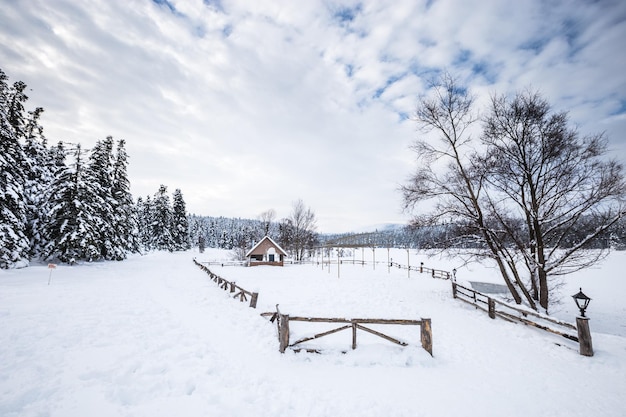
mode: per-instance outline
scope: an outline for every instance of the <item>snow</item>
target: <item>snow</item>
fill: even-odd
[[[452,299],[450,282],[386,266],[387,250],[376,252],[377,265],[351,265],[349,255],[341,266],[295,265],[272,267],[210,266],[212,271],[259,295],[257,310],[233,299],[192,262],[227,258],[222,250],[205,252],[157,253],[132,257],[123,262],[104,262],[58,267],[51,272],[44,264],[0,273],[0,417],[79,416],[356,416],[625,416],[626,410],[622,396],[626,389],[626,341],[624,305],[618,298],[626,288],[621,275],[626,253],[615,252],[597,268],[570,276],[562,289],[565,298],[556,315],[573,323],[576,312],[570,296],[580,288],[593,299],[588,310],[596,355],[590,358],[578,355],[576,343],[526,326],[489,319],[485,313]],[[404,348],[359,331],[357,350],[351,351],[351,331],[343,331],[305,346],[323,348],[323,354],[279,352],[275,325],[259,313],[274,310],[277,303],[283,314],[331,317],[432,319],[433,358],[419,344],[419,329],[411,326],[382,326],[376,328],[411,344]],[[411,252],[411,262],[439,269],[457,268],[459,280],[497,282],[493,269],[477,265],[463,266],[458,262]],[[292,340],[334,326],[291,322]],[[391,252],[394,262],[406,263],[406,250]],[[371,258],[372,249],[362,252]]]

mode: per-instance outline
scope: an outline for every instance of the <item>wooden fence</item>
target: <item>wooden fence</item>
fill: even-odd
[[[399,269],[403,269],[411,271],[416,271],[416,272],[429,274],[432,278],[449,280],[454,276],[450,272],[443,270],[436,269],[425,267],[422,261],[419,266],[407,265],[402,264],[395,262],[390,262],[390,267],[396,267]]]
[[[367,319],[325,318],[309,317],[291,316],[287,314],[281,314],[277,305],[277,312],[262,313],[261,316],[271,317],[270,321],[277,321],[279,345],[279,351],[283,354],[288,347],[293,347],[302,343],[333,334],[348,329],[352,329],[352,349],[356,349],[357,345],[357,330],[361,330],[374,335],[401,346],[407,346],[408,343],[395,338],[365,326],[362,324],[395,325],[416,325],[420,326],[420,338],[422,347],[432,356],[432,334],[431,319],[425,318],[418,320],[394,319]],[[345,324],[340,327],[302,338],[290,343],[290,322],[329,323],[340,323]],[[319,353],[318,349],[305,349],[305,351]],[[295,351],[303,350],[295,348]]]
[[[535,311],[521,308],[496,299],[472,289],[463,286],[453,281],[452,282],[452,290],[454,298],[469,304],[488,313],[489,317],[493,319],[499,317],[510,322],[518,322],[538,328],[563,337],[572,341],[579,342],[579,338],[567,332],[567,330],[578,330],[575,325],[541,314]],[[529,319],[528,316],[534,317],[534,320]]]
[[[453,274],[448,271],[425,267],[422,261],[419,266],[401,264],[397,262],[389,261],[391,262],[383,261],[370,261],[350,259],[326,259],[319,261],[301,261],[297,263],[304,264],[309,263],[324,267],[334,265],[359,265],[363,266],[368,265],[373,265],[374,269],[378,265],[384,265],[390,268],[397,268],[416,272],[429,274],[432,278],[449,280],[449,279],[453,278]]]
[[[352,329],[352,349],[356,348],[357,330],[361,330],[403,346],[407,343],[362,325],[365,324],[419,325],[421,329],[421,339],[422,347],[432,355],[432,335],[430,319],[413,320],[393,319],[356,319],[303,317],[280,314],[277,307],[277,313],[262,313],[262,316],[271,316],[271,322],[277,320],[280,351],[284,352],[287,347],[293,347],[299,344],[345,330]],[[498,317],[510,322],[526,324],[563,337],[581,344],[581,354],[592,356],[591,336],[581,338],[571,333],[576,330],[580,336],[581,332],[576,325],[550,317],[532,310],[522,308],[510,304],[459,284],[455,280],[455,274],[447,271],[425,267],[422,261],[419,266],[409,266],[394,262],[390,262],[388,266],[427,274],[434,278],[451,280],[453,296],[456,299],[469,304],[488,313],[489,317],[493,319]],[[226,280],[211,272],[206,265],[241,265],[243,263],[199,262],[194,259],[194,263],[202,269],[223,289],[235,293],[234,297],[243,302],[250,298],[250,307],[256,308],[259,293],[252,293]],[[289,339],[289,322],[344,323],[341,327],[300,339],[290,344]],[[366,264],[370,261],[340,260],[340,263]],[[338,260],[323,260],[321,264],[338,263]],[[586,351],[591,354],[582,353]]]
[[[212,265],[224,267],[227,266],[247,266],[249,262],[245,261],[236,261],[232,260],[230,261],[211,261],[195,262],[206,266],[214,266]]]
[[[258,293],[248,291],[239,286],[235,282],[231,282],[211,272],[209,268],[205,265],[199,262],[194,259],[194,263],[207,273],[211,279],[217,283],[219,288],[223,289],[226,291],[230,291],[230,293],[234,293],[233,298],[238,299],[242,302],[247,301],[249,297],[250,301],[249,306],[255,309],[257,304],[258,298]]]

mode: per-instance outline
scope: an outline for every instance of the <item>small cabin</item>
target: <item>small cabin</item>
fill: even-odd
[[[273,240],[268,236],[266,236],[247,252],[246,256],[249,266],[268,265],[279,266],[283,266],[284,259],[288,254]]]

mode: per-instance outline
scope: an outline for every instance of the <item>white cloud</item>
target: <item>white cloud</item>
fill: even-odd
[[[616,156],[626,158],[626,145],[622,137],[626,96],[622,42],[626,35],[626,8],[622,2],[607,0],[588,4],[584,0],[549,3],[538,0],[520,2],[482,1],[305,1],[168,1],[173,8],[147,0],[125,2],[95,1],[86,2],[36,0],[4,4],[0,23],[0,66],[14,80],[23,80],[30,86],[31,105],[45,107],[43,122],[49,140],[79,141],[87,147],[108,135],[126,139],[131,161],[129,171],[135,196],[155,193],[160,183],[182,189],[190,211],[200,214],[251,217],[273,207],[281,217],[288,215],[292,201],[301,198],[317,212],[322,231],[344,231],[389,221],[405,221],[397,188],[413,168],[413,157],[408,147],[416,134],[414,125],[402,118],[413,113],[416,96],[423,92],[429,76],[445,68],[467,80],[483,101],[493,92],[510,92],[530,85],[541,90],[558,109],[571,110],[572,120],[587,132],[605,130],[612,136]]]

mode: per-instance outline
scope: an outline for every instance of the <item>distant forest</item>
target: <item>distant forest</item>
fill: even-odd
[[[475,241],[468,238],[463,225],[449,223],[437,225],[400,225],[370,232],[330,234],[317,234],[309,249],[322,246],[387,247],[422,249],[439,249],[452,246],[461,247],[475,247]],[[280,222],[270,222],[269,227],[261,220],[224,217],[201,216],[193,214],[188,216],[191,245],[198,246],[199,239],[203,238],[205,247],[228,249],[248,249],[267,234],[284,248],[288,250],[290,246]],[[593,241],[589,249],[610,247],[620,250],[626,249],[626,221],[622,220],[608,232]],[[585,236],[589,227],[593,227],[593,219],[585,219],[578,231],[573,232],[568,240],[562,243],[563,248],[569,247]]]

